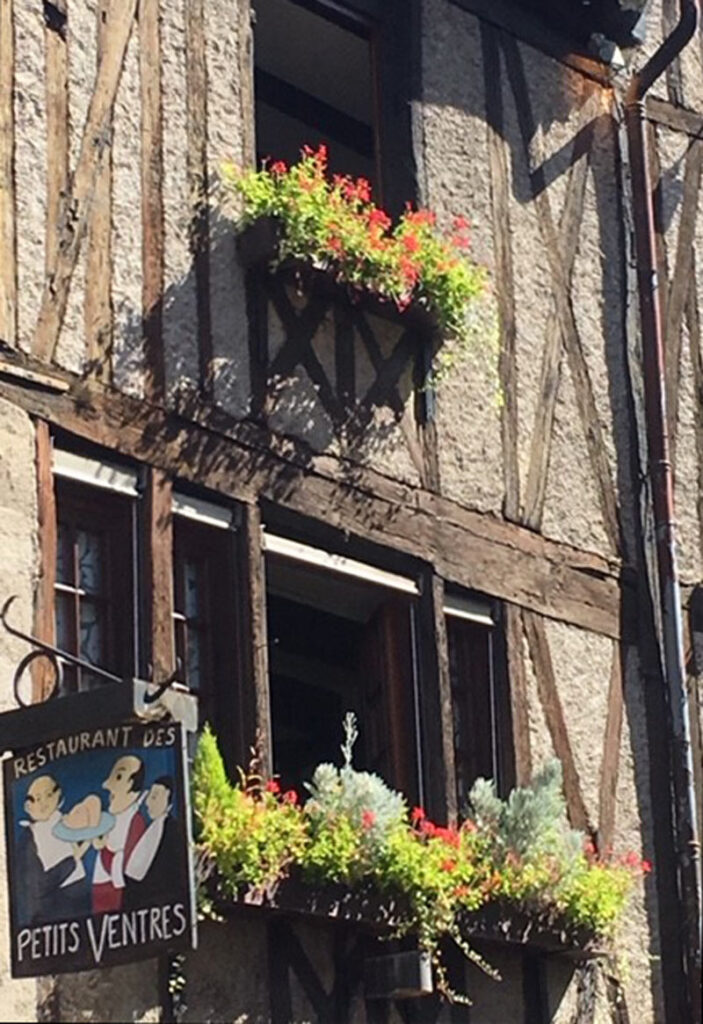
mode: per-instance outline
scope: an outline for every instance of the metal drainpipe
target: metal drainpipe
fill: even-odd
[[[663,627],[663,659],[670,717],[679,892],[685,916],[684,952],[690,1020],[694,1024],[700,1023],[701,935],[701,875],[689,712],[686,688],[680,591],[677,571],[672,472],[667,425],[664,350],[657,280],[652,193],[645,133],[645,94],[692,37],[700,22],[698,0],[680,0],[679,23],[642,69],[632,77],[625,99],[625,107],[632,180],[632,193],[642,342],[646,430],[656,538],[659,596]]]

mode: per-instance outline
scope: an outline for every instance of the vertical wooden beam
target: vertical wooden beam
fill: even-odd
[[[419,613],[419,642],[421,657],[420,721],[423,756],[425,760],[423,781],[426,807],[429,815],[441,821],[456,822],[458,810],[454,743],[453,711],[446,623],[444,611],[444,581],[434,573],[424,573]]]
[[[266,592],[264,556],[262,545],[262,526],[260,512],[256,505],[246,505],[243,511],[240,551],[240,573],[241,619],[240,647],[242,654],[240,697],[242,708],[242,744],[245,756],[249,748],[257,744],[262,773],[269,775],[273,772],[273,763],[266,616],[265,606]]]
[[[597,837],[599,850],[602,854],[612,845],[615,822],[616,803],[619,768],[624,699],[621,657],[621,651],[618,643],[614,641],[609,687],[603,750],[600,773],[598,825]]]
[[[589,833],[594,831],[584,803],[577,771],[567,732],[563,710],[557,687],[544,621],[542,617],[530,611],[523,610],[523,619],[537,682],[538,692],[555,753],[561,762],[563,770],[563,787],[569,821],[573,827]]]
[[[198,326],[198,343],[200,386],[208,393],[212,387],[212,336],[210,320],[209,255],[209,193],[207,158],[207,75],[205,31],[204,0],[188,0],[185,6],[186,16],[187,146],[187,167],[189,191],[192,205],[190,228],[190,248],[194,269]]]
[[[40,640],[53,645],[55,641],[55,591],[57,556],[57,513],[52,468],[52,442],[48,424],[41,420],[36,422],[36,460],[39,568],[34,605],[34,633]],[[33,676],[33,701],[40,701],[49,697],[53,686],[54,672],[43,658],[34,663]]]
[[[112,206],[111,202],[112,182],[111,148],[105,155],[96,179],[94,199],[88,226],[84,319],[89,370],[103,383],[109,383],[112,375],[111,359],[112,355],[113,333],[111,290],[111,278]],[[99,0],[97,10],[97,67],[105,57],[107,41],[107,22],[110,0]]]
[[[67,33],[67,0],[62,0],[53,6],[53,14],[45,14],[46,94],[47,161],[47,209],[45,255],[46,274],[52,274],[58,255],[58,241],[63,204],[66,198],[69,174],[68,74]]]
[[[517,605],[507,604],[504,607],[504,623],[510,693],[510,702],[514,757],[514,783],[518,786],[523,786],[529,783],[532,773],[532,766],[528,710],[527,684],[523,652],[523,632],[522,611]]]
[[[501,423],[504,493],[503,509],[505,517],[517,522],[519,516],[520,494],[518,459],[518,425],[515,298],[510,227],[508,164],[504,135],[500,56],[498,33],[494,26],[481,21],[481,30],[488,139],[493,234],[495,250],[496,282],[500,336],[499,378],[503,396]]]
[[[152,669],[152,680],[161,681],[173,671],[175,664],[175,650],[173,620],[174,603],[173,586],[172,482],[163,470],[149,468],[146,492],[146,593],[148,597],[150,633],[149,644]]]
[[[162,327],[162,308],[164,281],[164,218],[162,192],[163,188],[163,143],[161,89],[161,50],[159,20],[159,0],[141,0],[139,11],[139,59],[142,113],[141,184],[143,237],[142,244],[143,283],[142,298],[142,310],[146,352],[146,393],[154,401],[162,401],[165,393],[165,368]]]
[[[0,0],[0,340],[14,346],[16,339],[17,299],[15,187],[14,170],[14,44],[13,0]]]
[[[686,308],[686,322],[688,330],[695,402],[695,437],[697,460],[697,489],[696,493],[699,551],[703,558],[703,350],[701,346],[701,331],[696,282],[697,278],[696,255],[694,251],[692,258],[689,292]]]
[[[53,358],[66,309],[71,281],[85,233],[97,181],[110,140],[110,127],[113,108],[138,0],[112,0],[108,16],[107,33],[104,56],[99,65],[89,107],[77,164],[72,179],[72,186],[65,202],[56,244],[56,254],[49,259],[50,272],[47,277],[41,301],[34,341],[34,353],[39,359],[48,360]]]

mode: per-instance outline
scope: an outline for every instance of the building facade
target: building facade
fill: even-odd
[[[317,762],[336,757],[340,716],[351,706],[360,718],[364,762],[442,821],[453,817],[476,776],[494,776],[503,791],[528,780],[550,756],[561,759],[569,820],[605,849],[632,849],[655,866],[632,895],[613,958],[568,960],[527,943],[487,941],[485,953],[504,978],[496,984],[470,965],[452,968],[475,1002],[469,1010],[435,1000],[365,1000],[362,963],[377,947],[355,924],[247,907],[201,927],[199,950],[186,956],[183,1020],[570,1022],[698,1022],[699,919],[686,831],[686,803],[700,806],[703,517],[703,277],[697,270],[703,158],[703,49],[700,30],[667,62],[646,96],[644,149],[651,179],[661,330],[665,346],[665,416],[673,475],[689,724],[679,730],[657,568],[657,463],[648,408],[646,273],[641,274],[642,200],[635,147],[625,121],[632,83],[680,20],[675,0],[630,5],[463,0],[0,0],[0,600],[15,594],[15,625],[124,676],[163,679],[179,664],[234,769],[257,738],[266,765],[296,786]],[[223,159],[249,166],[264,156],[293,160],[301,144],[325,140],[334,171],[365,175],[391,213],[409,201],[471,222],[473,254],[489,271],[498,342],[453,363],[436,389],[424,386],[430,356],[422,328],[266,272],[246,258],[213,187]],[[155,961],[36,981],[10,980],[7,938],[0,938],[0,1015],[7,1020],[156,1020],[170,1013],[166,965]],[[26,648],[0,631],[0,702],[13,706],[11,677]],[[689,740],[698,797],[692,800],[681,764]],[[92,686],[84,671],[65,672],[68,693]],[[50,681],[35,675],[35,698],[44,696]]]

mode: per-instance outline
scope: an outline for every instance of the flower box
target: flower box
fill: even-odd
[[[213,903],[218,913],[227,918],[251,910],[332,922],[357,925],[366,932],[386,937],[403,922],[403,899],[381,893],[371,885],[350,888],[342,884],[317,886],[305,882],[295,872],[268,891],[243,886],[234,898],[223,896],[213,885]],[[574,927],[560,914],[540,909],[528,910],[496,901],[487,903],[477,911],[461,913],[460,924],[462,936],[471,942],[477,941],[483,944],[521,947],[574,960],[596,959],[607,955],[608,951],[602,938],[589,929]]]
[[[439,331],[437,317],[429,310],[418,302],[412,302],[401,312],[393,301],[382,299],[368,290],[354,286],[340,279],[333,263],[326,267],[316,266],[310,261],[299,259],[286,259],[276,265],[282,233],[282,224],[277,218],[266,216],[254,221],[240,233],[237,240],[240,259],[243,266],[267,271],[273,268],[273,272],[280,275],[283,280],[305,294],[319,296],[363,313],[376,316],[406,328],[412,329],[429,342],[436,341]]]

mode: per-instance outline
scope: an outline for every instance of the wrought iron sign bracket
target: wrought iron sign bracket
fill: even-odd
[[[48,738],[91,727],[98,717],[104,724],[123,722],[135,718],[145,721],[174,720],[182,723],[187,731],[196,732],[198,724],[198,698],[177,680],[177,671],[160,683],[119,677],[103,669],[21,631],[9,624],[7,616],[16,595],[6,600],[0,612],[0,622],[9,634],[31,645],[31,649],[19,662],[13,677],[13,691],[19,708],[0,714],[0,752],[14,750],[34,743],[38,734]],[[47,660],[54,668],[54,682],[50,693],[41,701],[27,704],[21,697],[20,682],[25,672],[39,657]],[[87,691],[57,698],[62,682],[64,664],[73,665],[104,681],[103,685]]]

